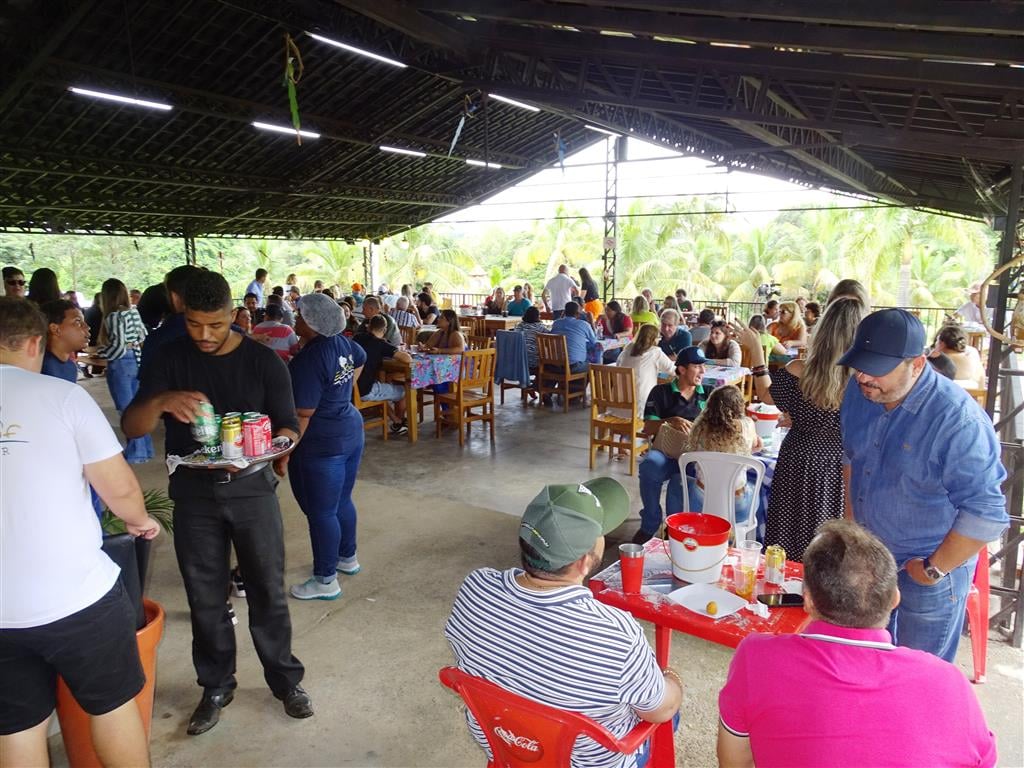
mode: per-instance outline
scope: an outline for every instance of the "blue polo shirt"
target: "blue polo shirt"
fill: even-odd
[[[931,555],[950,531],[984,542],[996,540],[1009,523],[1005,499],[999,488],[1007,476],[1000,460],[1000,446],[989,417],[963,389],[926,365],[910,393],[891,411],[864,398],[854,378],[849,381],[840,409],[844,462],[852,468],[851,491],[855,519],[885,542],[900,566],[909,559]]]
[[[77,377],[78,371],[76,363],[73,356],[63,363],[47,349],[44,354],[41,374],[65,380],[73,384],[77,383]]]
[[[682,327],[678,327],[676,332],[669,340],[662,337],[659,338],[658,346],[670,357],[674,359],[682,349],[693,345],[692,335],[688,329]]]
[[[333,456],[343,454],[347,442],[363,440],[363,418],[352,402],[355,371],[366,363],[366,354],[362,347],[342,335],[327,337],[318,335],[304,346],[289,364],[296,409],[315,409],[297,450],[308,455]]]
[[[587,362],[589,349],[598,342],[593,328],[586,321],[571,317],[561,317],[552,324],[551,333],[566,336],[569,361],[570,365]]]

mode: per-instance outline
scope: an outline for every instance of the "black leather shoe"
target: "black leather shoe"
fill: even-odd
[[[188,735],[199,735],[211,729],[218,723],[221,709],[226,707],[233,701],[233,693],[229,692],[222,694],[204,695],[191,716],[187,729]]]
[[[293,718],[300,719],[311,717],[314,713],[310,696],[301,686],[295,686],[292,690],[287,693],[283,700],[284,709],[287,715]]]

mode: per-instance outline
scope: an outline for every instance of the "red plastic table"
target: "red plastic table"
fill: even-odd
[[[670,600],[662,593],[649,591],[639,594],[627,594],[622,591],[619,564],[616,562],[590,580],[589,587],[598,601],[628,612],[639,620],[652,622],[655,627],[655,650],[657,662],[661,668],[668,666],[672,630],[735,648],[743,638],[752,633],[793,634],[800,632],[810,621],[810,617],[802,608],[771,608],[765,620],[745,609],[717,621],[695,613]],[[651,761],[652,768],[675,766],[674,735],[670,721],[658,727],[653,738]],[[667,558],[668,542],[660,539],[652,539],[644,546],[647,558],[662,556]],[[786,561],[785,579],[803,579],[803,564]],[[781,591],[778,587],[763,583],[763,574],[759,571],[755,594]],[[726,588],[731,580],[731,566],[724,566],[720,586]],[[645,581],[650,571],[645,562]]]

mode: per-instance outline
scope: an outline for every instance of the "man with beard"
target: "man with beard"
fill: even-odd
[[[235,680],[235,636],[225,600],[229,576],[229,554],[232,543],[245,579],[251,634],[269,686],[290,717],[303,718],[313,714],[310,698],[300,685],[305,669],[291,653],[291,625],[283,583],[284,554],[282,521],[276,491],[277,482],[268,464],[257,464],[236,472],[180,467],[170,477],[169,494],[173,500],[175,549],[190,606],[193,634],[193,661],[204,693],[188,724],[189,735],[204,733],[218,723],[220,710],[232,702]],[[287,367],[274,351],[231,329],[232,305],[230,287],[219,273],[199,271],[187,281],[183,296],[186,337],[166,342],[156,360],[147,360],[136,398],[122,416],[122,429],[130,438],[151,432],[161,417],[165,421],[167,454],[186,455],[200,447],[192,438],[190,426],[200,414],[201,403],[210,402],[217,413],[257,411],[269,415],[275,436],[298,437],[298,423]],[[273,464],[278,474],[284,474],[286,456]]]
[[[896,560],[901,601],[891,614],[888,629],[896,645],[920,649],[953,663],[965,615],[965,605],[979,551],[986,557],[985,544],[998,538],[1009,522],[1001,487],[1006,475],[1000,460],[1000,447],[991,422],[964,389],[929,367],[925,355],[925,331],[919,319],[902,309],[885,309],[870,314],[860,323],[852,346],[837,363],[857,371],[848,384],[840,409],[846,490],[846,517],[857,521],[883,541]]]

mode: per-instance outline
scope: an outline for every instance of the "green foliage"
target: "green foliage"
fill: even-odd
[[[145,490],[143,495],[145,508],[150,517],[157,521],[164,530],[169,533],[173,533],[173,502],[164,491],[156,489]],[[105,534],[118,534],[126,532],[126,527],[124,521],[114,515],[109,508],[104,508],[101,520],[101,528]]]
[[[900,208],[788,211],[759,226],[742,228],[722,211],[723,200],[703,196],[662,204],[640,199],[620,208],[615,296],[629,298],[649,287],[659,299],[681,286],[698,299],[750,300],[759,283],[779,282],[785,296],[823,297],[840,277],[856,277],[866,284],[876,304],[956,306],[965,301],[965,286],[989,274],[995,259],[996,235],[983,224]],[[375,247],[375,283],[385,282],[395,290],[407,283],[417,287],[430,280],[440,292],[485,292],[499,284],[509,290],[516,283],[530,282],[538,292],[562,263],[588,268],[597,279],[602,274],[602,221],[583,218],[569,204],[560,204],[552,218],[514,229],[493,224],[458,230],[447,224],[425,225]],[[62,289],[76,289],[90,298],[107,276],[117,276],[133,289],[160,282],[167,271],[185,261],[181,239],[0,234],[0,259],[27,272],[44,266],[56,270]],[[347,288],[353,282],[363,282],[363,244],[201,238],[196,240],[198,263],[224,273],[239,298],[258,266],[270,270],[270,285],[283,284],[288,273],[297,273],[300,289],[311,290],[315,279]]]

